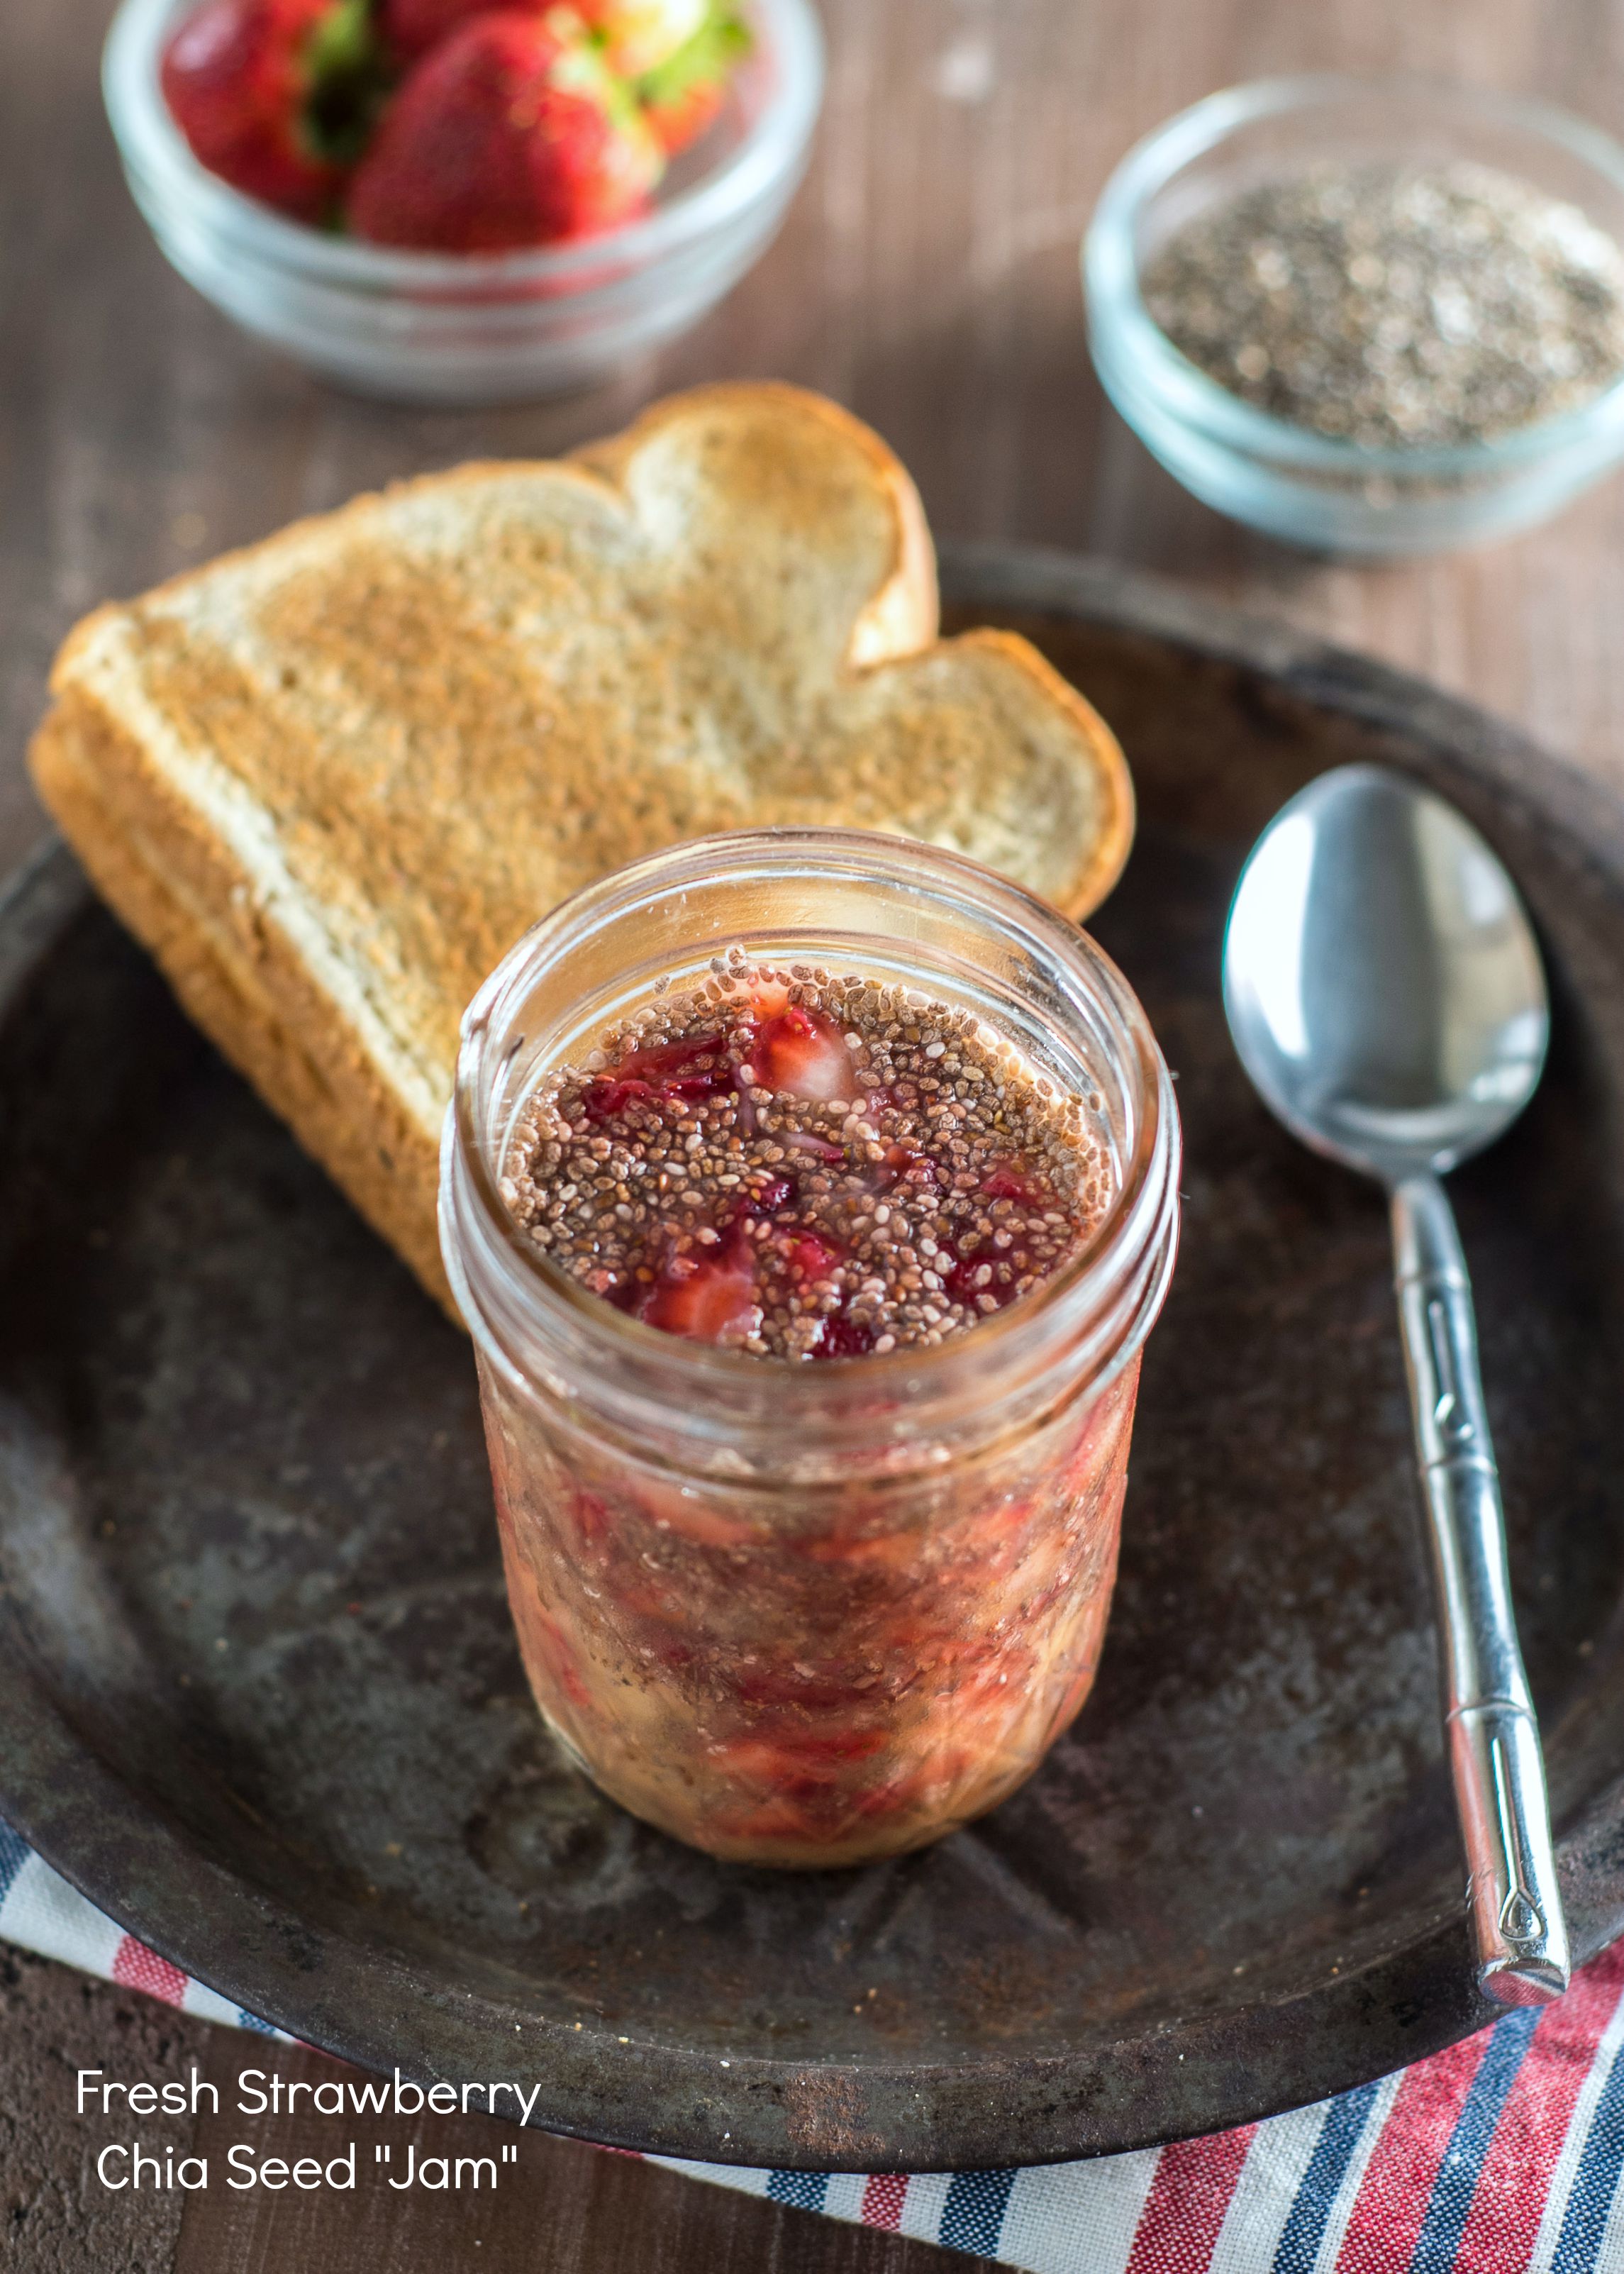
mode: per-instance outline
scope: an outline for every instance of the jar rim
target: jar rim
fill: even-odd
[[[1103,1312],[1176,1212],[1180,1135],[1170,1078],[1143,1010],[1116,966],[1086,933],[1026,889],[966,855],[899,836],[834,828],[775,826],[695,839],[630,863],[571,896],[527,932],[491,974],[465,1012],[443,1153],[441,1239],[457,1304],[482,1346],[491,1321],[469,1284],[453,1233],[467,1224],[458,1205],[465,1189],[474,1200],[485,1260],[497,1261],[506,1292],[528,1323],[542,1327],[549,1310],[584,1334],[595,1363],[609,1367],[635,1358],[667,1372],[678,1401],[769,1389],[780,1412],[787,1401],[800,1425],[832,1409],[874,1406],[900,1392],[909,1405],[932,1404],[965,1374],[997,1375],[1074,1345],[1089,1321]],[[592,1295],[530,1241],[502,1199],[479,1118],[485,1051],[505,1006],[532,982],[542,956],[561,948],[571,934],[611,924],[656,888],[674,889],[680,871],[702,867],[709,879],[793,860],[868,882],[912,868],[945,884],[1056,960],[1110,1018],[1125,1041],[1137,1092],[1134,1143],[1107,1209],[1075,1256],[1028,1295],[941,1344],[798,1366],[771,1366],[746,1352],[670,1335]],[[1132,1320],[1098,1369],[1101,1382],[1127,1362],[1153,1321],[1171,1267],[1169,1253],[1147,1315]]]

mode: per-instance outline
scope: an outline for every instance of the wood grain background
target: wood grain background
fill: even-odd
[[[1042,541],[1151,568],[1405,664],[1517,719],[1546,745],[1624,789],[1624,484],[1608,482],[1544,530],[1499,548],[1401,568],[1349,568],[1288,552],[1233,529],[1182,495],[1105,409],[1086,360],[1077,265],[1079,236],[1105,175],[1134,139],[1177,108],[1236,79],[1324,65],[1410,66],[1547,96],[1624,132],[1624,0],[823,0],[831,47],[831,94],[812,175],[774,252],[702,330],[608,388],[557,403],[485,415],[430,414],[342,399],[240,337],[162,266],[124,190],[100,109],[94,73],[109,0],[4,0],[0,9],[0,868],[23,854],[41,825],[21,763],[56,642],[82,611],[379,482],[477,455],[546,454],[617,425],[651,394],[703,377],[774,373],[825,388],[877,425],[913,468],[938,532]],[[572,2274],[908,2274],[965,2261],[706,2188],[595,2151],[530,2139],[484,2226],[454,2199],[241,2196],[109,2198],[94,2183],[91,2135],[70,2116],[72,2067],[92,2059],[154,2073],[194,2054],[236,2071],[237,2044],[33,1961],[0,1974],[0,2233],[29,2274],[116,2267],[141,2274],[322,2274],[341,2268]],[[297,2127],[244,2126],[286,2154]]]

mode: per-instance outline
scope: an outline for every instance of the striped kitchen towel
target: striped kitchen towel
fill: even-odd
[[[1393,2076],[1278,2119],[1172,2146],[1065,2165],[946,2175],[818,2175],[658,2159],[677,2172],[850,2221],[985,2255],[1034,2274],[1624,2274],[1624,1942],[1586,1967],[1559,2005],[1514,2013],[1486,2031]],[[202,2017],[259,2029],[267,2026],[146,1948],[86,1902],[0,1822],[0,1938],[129,1985]]]

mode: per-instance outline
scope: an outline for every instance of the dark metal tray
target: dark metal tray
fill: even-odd
[[[1454,1183],[1480,1299],[1487,1388],[1506,1481],[1518,1609],[1549,1754],[1565,1889],[1581,1956],[1624,1930],[1624,821],[1616,809],[1499,726],[1407,679],[1101,568],[996,549],[949,562],[957,612],[1027,629],[1119,727],[1143,802],[1139,848],[1096,930],[1142,993],[1181,1082],[1188,1144],[1186,1239],[1177,1286],[1147,1359],[1116,1607],[1096,1697],[1033,1784],[990,1818],[926,1855],[856,1873],[792,1879],[717,1866],[633,1823],[560,1765],[530,1706],[505,1611],[469,1350],[192,1028],[58,849],[18,879],[0,921],[0,1808],[55,1864],[136,1934],[257,2012],[357,2062],[427,2076],[541,2082],[538,2123],[665,2152],[792,2165],[941,2168],[1086,2156],[1230,2124],[1366,2080],[1480,2027],[1438,1724],[1435,1662],[1380,1196],[1291,1145],[1254,1103],[1228,1049],[1216,987],[1221,922],[1244,850],[1274,807],[1320,768],[1372,755],[1423,774],[1463,806],[1511,863],[1543,929],[1557,1008],[1549,1078],[1514,1135]]]

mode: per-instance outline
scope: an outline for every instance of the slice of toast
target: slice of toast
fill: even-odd
[[[934,559],[917,493],[877,437],[831,403],[780,384],[731,384],[669,399],[618,437],[558,463],[472,465],[365,498],[85,621],[64,644],[31,761],[41,793],[106,899],[158,958],[184,1005],[441,1300],[447,1300],[435,1234],[436,1156],[463,1005],[508,946],[564,895],[645,851],[726,827],[823,822],[896,831],[969,852],[1081,917],[1116,880],[1132,835],[1132,794],[1118,746],[1093,710],[1021,639],[990,630],[938,644]]]

